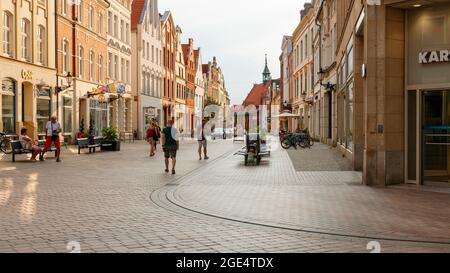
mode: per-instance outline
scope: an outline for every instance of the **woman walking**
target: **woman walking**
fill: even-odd
[[[156,123],[152,122],[147,130],[146,134],[147,140],[150,146],[150,157],[153,157],[155,154],[155,150],[157,138],[157,134],[155,124]]]

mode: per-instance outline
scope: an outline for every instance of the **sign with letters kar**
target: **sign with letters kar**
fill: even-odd
[[[424,51],[419,53],[419,62],[420,64],[424,64],[439,63],[450,62],[450,50],[436,50],[434,51]]]

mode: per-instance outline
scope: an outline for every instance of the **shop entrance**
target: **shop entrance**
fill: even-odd
[[[442,91],[427,91],[423,92],[422,115],[422,147],[423,183],[432,185],[444,183],[450,183],[450,90],[446,90]]]
[[[27,127],[27,132],[29,136],[35,137],[37,136],[37,132],[36,128],[37,124],[35,124],[35,114],[34,116],[35,111],[34,102],[33,104],[34,96],[34,89],[32,84],[28,82],[23,82],[22,85],[22,117],[23,125],[26,129]]]

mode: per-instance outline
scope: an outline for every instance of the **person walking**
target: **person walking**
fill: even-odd
[[[154,122],[152,122],[147,130],[146,134],[147,140],[150,146],[150,157],[153,157],[155,154],[155,142],[157,141],[156,130]]]
[[[61,162],[60,158],[61,146],[59,135],[62,131],[61,125],[60,124],[57,120],[57,116],[52,116],[49,122],[47,122],[46,127],[46,141],[45,146],[42,152],[43,156],[51,147],[53,143],[54,144],[56,149],[56,162]]]
[[[161,138],[161,134],[162,132],[161,128],[158,124],[156,120],[154,121],[153,121],[155,129],[156,135],[155,141],[154,144],[154,150],[156,153],[157,147],[157,146]]]
[[[168,123],[167,127],[164,128],[162,132],[162,142],[165,158],[165,172],[169,174],[169,158],[172,159],[172,174],[175,175],[176,173],[175,169],[176,165],[176,161],[177,151],[179,148],[179,135],[178,130],[174,127],[173,126],[173,120],[169,120]]]
[[[207,160],[210,158],[207,155],[207,141],[204,130],[205,130],[204,128],[206,124],[206,119],[202,119],[202,122],[199,136],[198,141],[198,148],[199,160],[202,160],[202,147],[203,149],[204,159]]]

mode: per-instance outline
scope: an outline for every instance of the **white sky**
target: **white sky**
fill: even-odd
[[[291,35],[300,20],[300,11],[303,7],[305,1],[298,0],[166,0],[160,0],[159,5],[160,14],[169,9],[174,17],[175,24],[179,25],[183,32],[183,44],[190,37],[194,38],[194,47],[201,47],[203,63],[207,63],[215,55],[224,74],[227,88],[230,94],[232,104],[241,104],[254,84],[262,82],[262,73],[264,66],[264,54],[268,53],[268,63],[273,78],[279,78],[279,57],[281,53],[281,43],[283,35]]]

